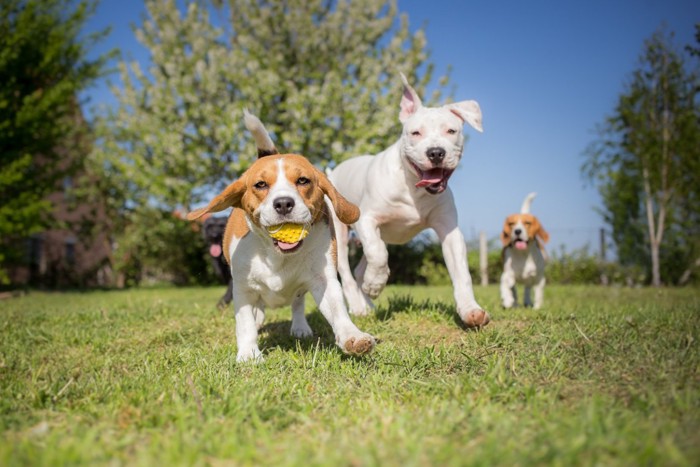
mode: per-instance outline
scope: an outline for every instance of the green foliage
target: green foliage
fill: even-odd
[[[99,188],[111,193],[113,218],[125,220],[116,230],[119,235],[127,235],[126,226],[142,222],[133,206],[149,206],[164,211],[187,210],[206,201],[243,171],[257,155],[251,138],[247,137],[241,114],[246,106],[261,119],[273,134],[280,151],[301,153],[320,165],[332,164],[354,155],[378,151],[399,136],[398,105],[402,90],[398,72],[403,71],[421,92],[432,75],[423,30],[409,31],[407,16],[399,15],[395,0],[366,0],[331,2],[324,0],[297,0],[289,2],[260,2],[256,0],[238,0],[188,3],[182,10],[174,0],[150,0],[145,3],[149,15],[135,33],[151,55],[148,70],[140,63],[123,61],[120,65],[121,87],[113,88],[119,106],[109,110],[99,125],[101,140],[92,157],[95,169],[108,171],[110,185]],[[147,231],[142,241],[153,241]]]
[[[644,52],[614,111],[599,128],[599,138],[588,148],[582,169],[587,178],[597,184],[603,200],[603,215],[611,230],[622,264],[648,268],[652,284],[673,283],[700,255],[697,239],[700,233],[700,106],[698,99],[700,83],[696,64],[684,61],[684,57],[674,48],[672,37],[662,30],[654,34],[645,44]]]
[[[388,287],[373,316],[353,319],[360,328],[382,338],[374,352],[364,358],[347,358],[337,349],[330,327],[312,305],[308,310],[315,339],[297,340],[289,337],[290,309],[269,310],[259,338],[266,360],[260,365],[237,365],[233,317],[214,308],[223,288],[158,289],[56,294],[37,293],[0,302],[3,337],[0,342],[0,465],[330,465],[694,465],[700,457],[699,376],[700,299],[691,289],[606,288],[554,285],[548,287],[544,309],[501,310],[496,286],[476,289],[477,298],[490,312],[494,321],[480,332],[466,332],[456,324],[450,287]]]
[[[4,0],[0,5],[0,161],[0,256],[0,264],[12,263],[21,259],[24,252],[18,245],[20,239],[45,228],[52,220],[47,195],[56,189],[58,181],[74,172],[87,151],[85,137],[87,128],[80,115],[77,96],[100,75],[106,57],[87,59],[88,48],[105,33],[99,33],[85,37],[80,36],[80,29],[93,10],[95,4],[88,0],[77,3],[70,0]],[[0,268],[0,282],[7,279]]]

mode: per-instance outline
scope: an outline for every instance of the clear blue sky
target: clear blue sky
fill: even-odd
[[[604,224],[594,208],[600,204],[596,189],[586,185],[579,174],[584,150],[595,137],[593,130],[612,110],[643,49],[643,44],[662,24],[675,33],[678,47],[694,42],[694,24],[700,21],[700,1],[673,0],[495,1],[399,0],[399,9],[408,14],[412,30],[426,25],[428,45],[438,77],[452,65],[451,79],[455,100],[476,99],[483,111],[484,133],[480,134],[464,126],[469,138],[460,168],[449,182],[457,200],[461,226],[467,239],[474,239],[482,229],[490,238],[498,235],[505,217],[518,210],[525,195],[533,190],[539,193],[531,208],[551,235],[550,251],[566,244],[567,251],[588,244],[597,252],[598,230]],[[126,58],[146,61],[148,52],[134,39],[130,24],[139,23],[145,9],[140,1],[103,0],[88,25],[88,31],[111,25],[112,33],[96,51],[119,47]],[[113,101],[103,83],[89,90],[90,106]]]

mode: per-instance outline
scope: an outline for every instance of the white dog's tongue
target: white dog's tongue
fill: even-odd
[[[514,243],[516,249],[520,250],[524,250],[527,248],[527,244],[525,241],[519,240]]]
[[[422,175],[422,179],[415,185],[417,188],[421,188],[436,184],[441,182],[443,178],[443,168],[434,168],[423,172]]]
[[[210,255],[213,257],[217,258],[221,255],[222,251],[222,249],[221,245],[216,244],[212,244],[210,247]]]
[[[294,248],[300,243],[298,242],[290,243],[286,243],[278,240],[277,245],[280,249],[284,251],[293,249]]]

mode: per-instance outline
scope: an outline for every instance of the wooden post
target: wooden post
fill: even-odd
[[[481,285],[484,286],[488,285],[488,258],[487,243],[486,234],[483,230],[480,233],[480,267]]]

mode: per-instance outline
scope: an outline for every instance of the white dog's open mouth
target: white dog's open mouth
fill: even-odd
[[[443,168],[434,168],[426,170],[423,170],[414,163],[410,162],[420,179],[415,186],[417,188],[425,188],[429,193],[434,194],[442,193],[447,187],[448,181],[454,170],[451,170]]]
[[[302,246],[303,240],[297,242],[291,243],[287,243],[274,239],[273,238],[273,243],[278,249],[280,251],[285,254],[291,253],[296,251]]]

